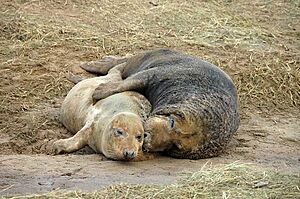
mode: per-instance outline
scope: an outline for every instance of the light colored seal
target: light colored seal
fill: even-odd
[[[126,160],[137,159],[138,154],[141,157],[144,134],[143,123],[151,110],[151,106],[147,99],[142,95],[138,93],[129,91],[110,96],[93,104],[92,95],[94,91],[100,84],[107,83],[118,80],[118,75],[111,71],[107,76],[98,77],[82,80],[71,89],[64,101],[61,108],[61,120],[65,127],[71,132],[76,133],[73,137],[56,141],[53,145],[55,153],[68,152],[72,152],[80,149],[88,145],[95,151],[103,154],[108,158],[116,160]]]

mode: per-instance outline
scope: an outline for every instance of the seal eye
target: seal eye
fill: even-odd
[[[172,130],[175,126],[175,118],[171,117],[168,118],[170,127]]]
[[[122,130],[120,129],[115,129],[114,133],[116,137],[117,136],[118,138],[118,136],[122,136],[124,134]]]
[[[136,139],[139,141],[143,140],[142,139],[142,135],[141,134],[137,134],[139,135],[136,135]]]

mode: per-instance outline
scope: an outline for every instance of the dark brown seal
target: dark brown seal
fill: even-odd
[[[145,150],[154,151],[161,151],[173,157],[195,159],[211,157],[218,155],[224,149],[239,126],[239,115],[236,89],[231,79],[226,73],[216,66],[202,60],[167,49],[159,49],[150,51],[128,58],[122,58],[125,64],[114,67],[110,60],[105,60],[101,61],[96,64],[91,62],[81,65],[85,70],[102,74],[106,74],[109,69],[120,71],[123,80],[117,81],[113,83],[100,85],[93,94],[94,99],[101,99],[116,93],[131,90],[137,91],[144,95],[150,102],[153,108],[151,115],[146,122],[145,127],[146,135],[144,143]]]

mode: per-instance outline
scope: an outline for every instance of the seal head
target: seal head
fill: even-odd
[[[146,121],[145,126],[144,144],[143,147],[145,151],[151,151],[155,152],[164,151],[168,151],[175,148],[180,150],[189,151],[193,151],[198,149],[200,145],[202,145],[205,139],[203,134],[197,133],[202,131],[202,126],[200,122],[197,123],[191,118],[184,111],[177,109],[173,111],[165,110],[152,116]]]
[[[100,151],[108,158],[119,160],[130,160],[135,158],[142,149],[144,133],[143,124],[140,118],[136,115],[132,113],[127,112],[125,113],[120,113],[114,116],[108,124],[104,130],[101,137],[94,137],[95,143],[101,143],[100,146],[95,146],[101,148]],[[100,138],[102,140],[95,141]],[[97,133],[94,134],[97,135]]]

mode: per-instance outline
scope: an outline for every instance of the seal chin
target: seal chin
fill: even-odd
[[[117,153],[115,152],[110,154],[106,153],[105,155],[107,158],[119,161],[128,161],[132,160],[137,157],[138,153],[139,152],[132,151],[128,151],[125,149],[122,153],[121,151]]]

